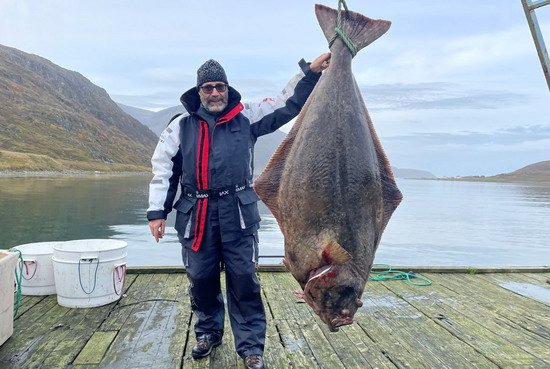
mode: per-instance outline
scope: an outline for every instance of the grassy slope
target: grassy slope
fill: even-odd
[[[150,168],[145,166],[122,164],[110,164],[92,161],[81,161],[58,159],[45,155],[24,153],[0,150],[0,171],[54,171],[58,172],[77,171],[90,171],[113,172],[150,172]]]

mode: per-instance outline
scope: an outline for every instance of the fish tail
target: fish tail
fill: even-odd
[[[389,29],[391,22],[386,20],[369,18],[361,14],[351,11],[346,11],[342,10],[341,17],[341,29],[355,46],[357,52],[373,42],[385,33]],[[335,30],[337,25],[338,11],[329,7],[316,3],[315,8],[316,15],[320,25],[329,43],[335,34]]]

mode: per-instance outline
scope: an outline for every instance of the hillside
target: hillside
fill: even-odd
[[[437,177],[429,171],[414,169],[410,169],[398,168],[391,166],[393,173],[396,178],[413,179],[432,179]]]
[[[160,134],[166,127],[173,116],[179,113],[183,113],[185,110],[183,106],[181,105],[168,108],[155,112],[150,111],[118,103],[119,107],[128,114],[135,118],[152,131],[158,136],[160,136]]]
[[[498,179],[508,181],[534,181],[541,182],[550,183],[550,160],[532,164],[524,167],[512,172],[489,177],[488,178]]]
[[[465,176],[459,177],[439,178],[443,180],[460,181],[496,182],[526,182],[544,184],[550,184],[550,160],[531,164],[512,172],[500,174],[493,176]]]
[[[79,73],[62,68],[41,57],[23,52],[16,49],[0,45],[0,126],[0,149],[13,152],[44,155],[51,158],[82,162],[113,163],[148,166],[157,139],[151,131],[119,108],[110,98],[105,90],[93,84]]]

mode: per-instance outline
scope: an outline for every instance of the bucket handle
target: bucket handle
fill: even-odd
[[[28,281],[32,279],[35,275],[37,271],[38,264],[36,259],[23,259],[23,263],[25,270],[24,274],[22,274],[22,278]],[[25,275],[29,276],[29,265],[33,265],[34,263],[34,271],[30,277],[31,278],[26,278]]]
[[[122,290],[124,283],[126,272],[126,262],[122,262],[124,263],[116,264],[114,265],[113,274],[113,286],[115,294],[119,296],[122,292]],[[116,286],[115,278],[115,274],[116,274],[116,278],[121,285],[120,291],[117,291]]]
[[[95,290],[96,286],[97,278],[97,274],[99,263],[99,258],[97,257],[83,257],[79,259],[78,266],[78,270],[79,280],[81,288],[84,293],[89,295],[90,294]],[[96,266],[94,275],[94,279],[93,288],[89,292],[83,287],[81,273],[81,264],[84,263],[88,263],[91,265],[94,261],[96,262]]]

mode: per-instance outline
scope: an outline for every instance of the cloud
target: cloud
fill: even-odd
[[[527,125],[523,126],[517,126],[504,129],[500,129],[490,132],[483,132],[465,131],[457,133],[436,132],[430,133],[416,133],[398,136],[384,137],[384,142],[413,142],[418,145],[426,147],[431,146],[439,147],[446,146],[460,147],[471,146],[481,146],[498,145],[504,147],[511,146],[515,146],[528,143],[550,140],[550,125]]]
[[[528,99],[528,95],[514,92],[494,90],[486,90],[468,87],[459,84],[443,82],[435,82],[431,83],[421,83],[405,84],[401,83],[391,84],[364,85],[360,88],[371,110],[379,110],[444,109],[495,109],[524,103]]]
[[[486,132],[467,131],[456,133],[417,133],[397,136],[381,137],[382,143],[391,163],[397,167],[423,169],[440,176],[473,175],[491,175],[513,171],[529,164],[550,159],[547,147],[550,147],[550,125],[526,125]]]
[[[479,25],[476,25],[477,33],[468,33],[466,29],[463,35],[452,35],[437,32],[418,38],[418,34],[403,35],[393,42],[399,42],[399,52],[389,41],[384,45],[382,55],[384,62],[368,67],[362,67],[358,66],[359,72],[355,73],[358,81],[362,83],[368,83],[379,82],[383,80],[416,82],[417,81],[434,81],[441,80],[457,82],[462,81],[474,84],[483,81],[493,84],[514,81],[520,77],[525,79],[525,73],[509,73],[523,68],[535,68],[537,63],[535,48],[528,28],[523,19],[515,19],[515,24],[510,24],[505,28],[498,29],[492,32],[488,31],[480,32]],[[550,29],[550,22],[541,22],[540,26],[542,30]]]
[[[121,94],[110,94],[110,97],[115,101],[122,104],[139,108],[149,110],[156,111],[179,105],[179,95],[175,95],[170,91],[161,91],[159,92],[141,95]]]

